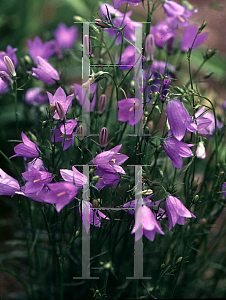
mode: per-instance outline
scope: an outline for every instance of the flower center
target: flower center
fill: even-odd
[[[41,179],[37,179],[32,182],[35,183],[43,180]]]
[[[111,159],[109,162],[115,163],[115,159]]]
[[[179,20],[183,23],[186,21],[180,16],[177,16]]]
[[[57,194],[57,197],[60,197],[66,194],[68,192],[64,191],[62,192]]]

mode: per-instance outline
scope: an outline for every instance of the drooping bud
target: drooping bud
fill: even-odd
[[[0,78],[8,85],[12,85],[13,83],[13,81],[7,72],[3,71],[0,71]]]
[[[55,105],[51,104],[49,108],[49,111],[50,117],[53,117],[54,114],[56,109]]]
[[[147,60],[153,60],[154,58],[154,51],[155,47],[154,36],[152,34],[148,34],[147,38],[146,36],[145,44],[145,48],[147,56],[147,58],[146,56]]]
[[[162,102],[165,102],[167,93],[168,93],[168,89],[170,80],[165,78],[164,80],[163,78],[163,82],[161,90],[160,98]]]
[[[148,126],[149,134],[152,132],[153,128],[153,122],[154,121],[150,120],[147,125]]]
[[[55,107],[56,105],[56,110],[59,116],[61,121],[65,118],[65,112],[63,107],[61,103],[57,101],[56,100]]]
[[[196,152],[196,156],[201,159],[205,159],[206,155],[205,147],[203,142],[200,142],[197,147]]]
[[[100,19],[95,19],[95,21],[94,21],[96,25],[102,28],[111,28],[112,26]]]
[[[14,64],[10,58],[11,57],[5,56],[4,57],[4,61],[8,71],[12,76],[16,76],[16,73]]]
[[[93,199],[92,204],[92,208],[97,208],[99,205],[99,203],[97,199]]]
[[[101,147],[105,147],[107,143],[108,135],[108,131],[106,127],[103,127],[100,132],[99,138],[100,144]]]
[[[102,94],[99,99],[98,106],[98,113],[101,114],[104,112],[106,105],[107,98],[105,94]]]
[[[84,35],[84,50],[87,56],[92,53],[92,47],[91,42],[88,35]]]
[[[83,125],[79,125],[77,131],[78,136],[80,140],[83,140],[84,136],[84,129]]]

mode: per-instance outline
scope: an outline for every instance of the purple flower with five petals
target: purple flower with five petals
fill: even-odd
[[[46,203],[55,204],[57,212],[60,212],[64,206],[65,206],[72,201],[75,197],[77,193],[77,189],[75,185],[71,183],[67,182],[59,182],[57,183],[52,183],[48,184],[48,188],[51,190],[47,193],[46,192],[45,201]]]
[[[59,129],[55,129],[55,136],[53,133],[52,138],[52,142],[61,142],[63,147],[63,150],[65,150],[70,146],[72,145],[73,146],[74,141],[74,137],[76,134],[77,129],[76,127],[76,131],[73,131],[76,125],[77,127],[77,121],[73,119],[72,119],[65,121],[65,124],[61,124],[60,127],[60,131]]]
[[[125,99],[118,101],[118,109],[119,107],[118,116],[118,120],[123,122],[127,122],[132,126],[136,124],[140,121],[143,116],[143,109],[142,104],[139,99],[133,98],[128,98],[126,99]]]
[[[0,195],[4,195],[11,196],[15,194],[16,192],[20,191],[20,186],[17,180],[10,176],[6,173],[0,168]]]
[[[196,218],[182,203],[180,200],[173,196],[170,196],[166,198],[166,202],[165,204],[169,222],[169,230],[171,230],[171,228],[175,226],[176,223],[180,225],[184,225],[186,220],[186,218]]]
[[[119,153],[118,153],[121,148],[122,144],[115,147],[110,150],[101,152],[101,153],[96,156],[93,160],[93,165],[97,166],[99,169],[110,172],[114,173],[118,172],[119,173],[125,174],[125,172],[122,167],[120,167],[121,164],[125,162],[128,158],[129,157],[123,154]]]
[[[90,91],[93,95],[93,98],[91,102],[89,98],[90,96],[87,91],[87,88],[75,83],[73,85],[75,90],[74,94],[79,103],[86,112],[93,111],[96,103],[96,94],[97,84],[91,84],[90,87]]]
[[[90,224],[95,226],[96,227],[100,227],[101,225],[101,218],[108,220],[110,219],[100,211],[97,209],[92,209],[92,205],[91,203],[87,201],[83,201],[82,210],[83,224],[86,230],[87,234],[88,234],[90,228]],[[81,216],[81,209],[79,205],[79,212]]]
[[[140,28],[141,24],[137,22],[132,21],[130,18],[132,11],[127,12],[124,17],[124,14],[117,10],[112,6],[108,4],[105,3],[100,6],[100,12],[103,19],[105,19],[105,16],[108,16],[107,12],[107,8],[110,16],[111,16],[111,21],[117,28],[125,26],[124,31],[124,37],[130,41],[134,43],[136,39],[135,34],[135,28]],[[117,30],[114,28],[107,28],[103,30],[109,31],[108,32],[110,37],[112,38],[116,37],[115,45],[119,45],[120,44],[122,39],[121,34],[121,33],[117,34]]]
[[[198,25],[197,27],[196,23],[185,28],[183,34],[181,38],[181,44],[180,44],[182,51],[187,52],[192,45],[193,44],[193,49],[197,48],[200,45],[206,40],[208,33],[202,33],[198,34],[194,43],[194,45],[193,42],[198,31]]]
[[[120,177],[117,173],[109,172],[105,170],[98,168],[97,169],[94,173],[94,174],[99,176],[98,182],[94,186],[100,190],[105,187],[108,187],[113,186],[119,183],[120,181]]]
[[[49,63],[41,57],[39,56],[37,56],[37,62],[38,68],[34,68],[33,66],[32,71],[33,71],[32,75],[37,78],[44,82],[44,83],[53,84],[58,80],[60,79],[59,75],[56,69]]]
[[[165,44],[165,43],[171,39],[175,39],[175,38],[177,35],[177,31],[175,30],[173,30],[168,21],[168,19],[166,19],[166,20],[158,22],[157,25],[153,26],[151,26],[151,32],[154,37],[155,45],[160,48],[162,48]]]
[[[40,57],[47,60],[50,56],[52,56],[55,52],[52,46],[52,42],[50,41],[43,43],[40,37],[36,36],[33,42],[29,39],[27,41],[28,48],[28,52],[30,56],[35,62],[37,65],[38,63],[38,57]]]
[[[60,23],[54,33],[54,35],[56,42],[59,47],[60,48],[67,49],[67,50],[71,48],[75,42],[78,36],[78,31],[77,27],[74,26],[68,27],[64,24],[62,23]]]
[[[164,233],[160,225],[156,219],[151,209],[146,206],[141,204],[141,200],[140,198],[137,210],[135,214],[135,224],[131,233],[135,233],[135,241],[137,241],[141,238],[143,233],[145,235],[147,239],[153,241],[155,237],[155,233],[157,232],[160,234],[164,235]]]
[[[61,169],[60,172],[61,175],[64,180],[68,182],[73,183],[77,188],[81,188],[86,184],[88,180],[86,176],[78,171],[73,165],[72,167],[72,171],[67,169]]]
[[[176,139],[180,141],[184,136],[187,128],[189,132],[193,132],[197,131],[197,126],[195,122],[191,116],[190,116],[185,108],[179,99],[177,99],[175,100],[168,101],[166,111],[167,109],[167,116],[170,127],[170,130],[169,135],[173,134]]]
[[[22,174],[23,178],[28,181],[25,185],[24,189],[24,193],[36,193],[36,194],[40,193],[44,186],[52,181],[52,174],[46,171],[39,171],[32,167],[32,169],[23,173]]]
[[[39,156],[40,149],[32,142],[28,139],[26,135],[22,132],[21,134],[23,142],[19,144],[14,147],[14,150],[16,154],[10,157],[10,159],[17,156],[20,156],[28,158],[35,158]]]
[[[128,3],[130,5],[135,6],[139,5],[137,4],[139,3],[143,0],[113,0],[113,4],[114,8],[115,8],[117,9],[125,3]]]
[[[56,91],[54,95],[48,92],[47,93],[49,100],[49,104],[52,105],[56,105],[56,102],[60,103],[60,104],[64,110],[65,114],[67,113],[72,104],[72,99],[73,101],[74,94],[72,94],[66,97],[66,95],[64,91],[60,86]],[[59,119],[60,119],[60,117],[57,112],[56,110],[52,118]]]
[[[168,140],[167,138],[164,145],[163,143],[163,148],[165,152],[171,160],[174,168],[176,168],[181,169],[182,167],[183,162],[182,157],[190,157],[194,155],[189,147],[195,146],[192,144],[187,144],[172,138],[168,138]]]
[[[28,104],[33,105],[33,104],[37,104],[39,105],[44,103],[47,102],[48,99],[46,93],[44,95],[43,90],[41,87],[36,87],[28,89],[25,96],[25,100]]]

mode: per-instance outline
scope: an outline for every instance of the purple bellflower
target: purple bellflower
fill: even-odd
[[[166,200],[165,205],[168,217],[169,223],[169,230],[171,230],[173,226],[174,227],[176,223],[180,225],[184,225],[185,224],[186,218],[196,218],[182,203],[180,200],[173,196],[170,196],[166,198]]]
[[[27,90],[25,97],[25,101],[29,104],[31,105],[36,104],[40,105],[46,102],[47,102],[48,98],[46,94],[43,93],[43,89],[40,87],[35,87]]]
[[[146,38],[145,43],[146,59],[148,60],[152,60],[154,59],[154,55],[155,45],[154,38],[153,34],[148,34]]]
[[[86,176],[78,171],[74,166],[72,166],[72,170],[65,169],[61,169],[60,172],[61,175],[64,180],[68,182],[73,183],[77,188],[81,188],[86,184],[88,180]]]
[[[99,176],[98,182],[95,185],[96,188],[100,190],[105,187],[108,187],[113,186],[119,183],[120,181],[120,176],[116,173],[106,171],[102,169],[97,168],[97,170],[95,170],[94,174]]]
[[[128,98],[126,99],[125,99],[118,101],[118,109],[119,107],[118,116],[118,120],[123,122],[127,122],[132,126],[136,124],[140,121],[143,116],[143,109],[142,104],[139,99],[133,98]]]
[[[204,113],[205,109],[203,106],[195,115],[196,120],[198,129],[198,133],[204,135],[211,135],[214,133],[215,129],[215,121],[213,113],[207,112],[205,114],[200,117],[199,116]],[[223,124],[216,120],[217,124],[217,128],[219,129],[223,127]]]
[[[36,64],[38,64],[38,60],[37,58],[38,56],[41,57],[46,60],[55,53],[54,49],[53,49],[51,41],[50,41],[43,43],[40,37],[36,36],[33,42],[29,39],[27,40],[28,50],[29,56],[34,60]]]
[[[194,43],[194,45],[193,42],[198,31],[198,27],[196,24],[192,24],[194,25],[187,26],[184,30],[183,34],[181,38],[181,44],[180,44],[182,51],[187,52],[192,45],[193,44],[193,49],[197,48],[200,45],[205,41],[208,35],[208,33],[202,33],[198,34]]]
[[[55,204],[57,212],[60,212],[64,206],[65,206],[72,201],[75,197],[77,193],[77,189],[75,185],[68,182],[60,182],[56,183],[52,183],[48,184],[48,188],[51,190],[47,193],[46,192],[45,201],[46,203]]]
[[[73,147],[74,139],[75,134],[76,136],[76,131],[74,131],[75,126],[77,126],[77,121],[72,119],[65,121],[65,124],[61,124],[60,127],[60,131],[59,129],[55,129],[55,137],[53,133],[52,138],[52,142],[61,142],[63,147],[63,150],[65,150],[70,146],[72,145]]]
[[[31,161],[27,163],[27,167],[26,169],[27,171],[31,171],[33,166],[37,171],[45,171],[45,167],[44,167],[42,159],[38,158],[36,158]]]
[[[182,140],[185,134],[187,128],[190,132],[196,132],[197,130],[197,126],[195,122],[191,116],[188,113],[184,106],[179,99],[175,99],[177,100],[171,100],[167,102],[167,109],[166,107],[167,112],[167,116],[170,127],[170,130],[169,135],[173,134],[173,135],[178,141]]]
[[[159,224],[150,208],[149,208],[145,205],[141,205],[141,203],[140,203],[135,214],[135,224],[133,228],[131,233],[135,233],[135,241],[137,241],[141,238],[143,233],[145,235],[147,239],[153,241],[155,237],[155,233],[157,232],[163,235],[164,235],[164,231],[163,233],[161,226]]]
[[[93,97],[92,101],[89,100],[89,96],[90,96],[87,91],[87,88],[78,84],[74,83],[73,85],[75,90],[74,94],[79,103],[86,112],[93,111],[96,103],[96,94],[97,84],[91,84],[90,87],[90,92],[92,93]]]
[[[141,24],[137,22],[132,21],[130,18],[132,11],[127,12],[124,18],[124,14],[117,10],[112,6],[108,4],[105,3],[100,6],[100,13],[103,19],[105,19],[104,15],[105,16],[107,16],[107,8],[111,18],[111,22],[117,27],[121,27],[126,25],[125,29],[124,30],[124,37],[130,41],[135,43],[135,28],[140,28]],[[117,36],[117,30],[114,28],[107,28],[103,30],[109,31],[108,32],[110,37],[112,38],[116,37],[115,45],[119,45],[121,42],[122,38],[120,32]]]
[[[165,44],[165,43],[171,39],[175,39],[175,38],[177,35],[177,31],[172,29],[167,19],[166,20],[158,22],[157,25],[153,26],[151,26],[151,32],[154,37],[154,41],[156,46],[160,48],[162,48]]]
[[[60,23],[54,33],[54,35],[56,42],[59,47],[59,48],[68,49],[72,48],[72,47],[76,40],[78,36],[78,30],[76,26],[67,27],[65,24],[61,23]]]
[[[35,158],[39,156],[40,149],[31,141],[28,139],[26,135],[22,132],[21,134],[23,142],[19,144],[14,147],[14,150],[16,154],[10,157],[10,159],[17,156],[20,156],[28,158]]]
[[[194,9],[193,11],[188,10],[187,8],[173,1],[166,1],[163,6],[166,14],[167,16],[168,21],[171,25],[173,29],[177,28],[178,27],[180,28],[185,27],[189,25],[189,20],[187,19],[193,15],[193,14],[198,12],[198,9]]]
[[[113,5],[115,9],[117,9],[123,5],[124,3],[128,3],[128,4],[133,6],[137,6],[142,0],[113,0]]]
[[[41,202],[45,202],[45,199],[46,195],[49,191],[48,187],[46,186],[48,185],[44,185],[40,191],[41,192],[25,192],[25,186],[21,187],[21,191],[15,193],[18,194],[19,194],[31,199],[35,201]]]
[[[4,195],[11,196],[15,194],[16,192],[20,191],[20,186],[17,180],[10,176],[6,173],[0,168],[0,195]]]
[[[37,56],[37,62],[38,68],[31,67],[33,72],[32,75],[37,78],[44,82],[44,83],[53,84],[58,80],[60,79],[59,75],[56,69],[49,63],[39,56]]]
[[[96,156],[93,160],[93,165],[97,166],[99,169],[110,172],[114,173],[118,172],[119,173],[125,174],[125,172],[121,166],[120,165],[125,162],[128,158],[129,157],[123,154],[119,153],[118,153],[121,148],[122,144],[115,147],[110,150],[101,152],[101,153]]]
[[[224,182],[221,189],[225,198],[226,198],[226,182]]]
[[[18,66],[18,60],[16,55],[15,54],[16,50],[17,52],[17,48],[12,48],[9,44],[6,49],[6,53],[5,51],[0,51],[0,71],[4,71],[8,72],[8,71],[5,64],[4,60],[4,56],[8,56],[12,61],[16,69]]]
[[[97,209],[92,209],[92,205],[91,203],[87,201],[83,201],[83,210],[82,212],[83,224],[86,230],[87,234],[88,234],[90,226],[90,224],[95,226],[96,227],[100,227],[101,225],[101,218],[109,220],[109,218],[100,211]],[[81,216],[81,208],[79,205],[79,212]]]
[[[66,95],[64,91],[60,86],[56,91],[54,95],[48,92],[47,93],[49,100],[49,104],[57,106],[56,105],[57,101],[63,107],[65,114],[67,113],[72,104],[72,99],[73,101],[74,94],[72,94],[66,97]],[[59,119],[60,119],[60,117],[57,112],[56,110],[52,118]]]
[[[195,146],[192,144],[187,144],[172,138],[168,138],[168,140],[167,138],[164,145],[163,143],[163,148],[165,152],[171,160],[172,162],[173,167],[176,168],[181,169],[182,167],[183,162],[182,157],[190,157],[194,155],[189,147]]]
[[[25,185],[25,189],[24,190],[25,194],[28,193],[40,193],[40,192],[44,186],[52,181],[52,177],[51,173],[44,171],[39,171],[32,167],[32,169],[23,173],[22,174],[23,178],[28,181]]]

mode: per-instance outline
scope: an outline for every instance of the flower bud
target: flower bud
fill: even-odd
[[[198,30],[197,34],[200,34],[205,27],[206,27],[208,23],[204,21],[203,21],[202,25],[198,28]]]
[[[147,125],[148,126],[149,134],[152,132],[153,128],[153,122],[154,121],[150,120]]]
[[[84,35],[84,41],[83,39],[84,43],[84,50],[87,56],[89,56],[90,53],[92,53],[92,47],[91,42],[88,35]]]
[[[103,127],[100,132],[99,138],[100,144],[101,147],[105,147],[107,143],[108,135],[108,131],[106,127]]]
[[[73,85],[72,84],[69,88],[69,95],[74,94],[75,93],[75,89]]]
[[[51,104],[49,108],[49,111],[50,117],[53,117],[54,114],[56,109],[55,105]]]
[[[205,147],[203,142],[200,142],[197,147],[196,152],[196,156],[201,159],[205,159],[206,155]]]
[[[205,227],[207,224],[207,219],[206,218],[202,218],[202,220],[201,218],[199,222],[200,226],[201,227]]]
[[[56,110],[59,116],[61,121],[65,118],[65,112],[63,107],[61,103],[57,101],[56,100],[55,107],[56,105]]]
[[[16,76],[15,66],[14,65],[11,59],[9,58],[11,57],[5,56],[4,57],[4,61],[7,68],[7,69],[12,76]]]
[[[76,16],[73,17],[73,19],[77,22],[82,22],[83,21],[82,17],[76,15]]]
[[[13,81],[7,72],[3,71],[0,71],[0,78],[8,85],[12,85],[13,83]]]
[[[79,125],[77,131],[78,136],[80,140],[83,140],[84,136],[84,129],[83,125]]]
[[[162,102],[165,102],[167,93],[168,93],[169,81],[170,83],[169,79],[165,79],[167,78],[163,79],[163,82],[161,90],[160,98]]]
[[[100,19],[95,19],[95,21],[94,21],[96,25],[102,28],[109,28],[113,27]]]
[[[105,94],[102,94],[99,99],[98,106],[98,113],[101,114],[104,112],[106,105],[107,98]]]
[[[154,51],[155,47],[154,36],[152,34],[148,34],[147,38],[146,36],[145,44],[145,48],[147,56],[147,58],[146,56],[147,60],[153,60],[154,58]]]
[[[92,208],[97,208],[99,205],[99,203],[97,199],[94,199],[92,202]]]

